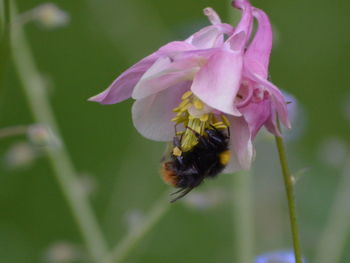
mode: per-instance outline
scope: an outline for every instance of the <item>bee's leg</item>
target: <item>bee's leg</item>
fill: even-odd
[[[173,139],[173,146],[179,148],[182,152],[181,146],[181,142],[183,137],[183,133],[181,133],[180,138],[178,133],[177,130],[177,125],[178,125],[177,123],[174,127],[175,131],[175,135]]]
[[[210,126],[213,130],[218,131],[218,130],[214,125],[210,124]]]
[[[192,131],[195,135],[198,139],[199,137],[202,135],[190,127],[188,126],[186,126],[186,129],[188,129]]]
[[[186,128],[187,128],[193,132],[201,144],[206,148],[210,148],[211,144],[210,146],[210,142],[207,141],[209,140],[206,140],[204,136],[200,136],[202,135],[190,127],[186,126]]]
[[[185,188],[180,188],[180,189],[170,194],[171,196],[179,193],[185,190],[183,189]]]
[[[180,199],[189,193],[193,188],[194,187],[192,187],[188,188],[181,189],[182,191],[183,192],[179,191],[177,192],[181,193],[175,198],[170,201],[172,203],[173,203],[178,200]]]
[[[181,151],[181,141],[182,135],[180,138],[176,136],[173,138],[173,143],[174,147],[178,147]]]
[[[177,127],[178,123],[176,123],[174,127],[175,132],[175,136],[177,136]]]

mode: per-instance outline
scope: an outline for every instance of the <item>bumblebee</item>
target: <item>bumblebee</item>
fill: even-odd
[[[227,130],[227,134],[212,125],[205,129],[203,135],[200,134],[194,130],[191,130],[197,139],[197,143],[188,151],[182,151],[181,146],[181,138],[175,135],[173,142],[173,150],[170,156],[170,160],[163,163],[161,172],[165,182],[180,189],[172,194],[173,195],[179,194],[175,198],[171,200],[172,203],[183,197],[193,189],[201,184],[205,178],[214,178],[225,168],[230,159],[229,144],[229,130]]]

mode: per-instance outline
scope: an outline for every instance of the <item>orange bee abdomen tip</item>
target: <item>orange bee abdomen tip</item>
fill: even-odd
[[[163,164],[161,170],[161,174],[164,181],[166,183],[175,187],[177,186],[177,178],[174,172],[170,167],[170,163],[168,162],[164,163]]]

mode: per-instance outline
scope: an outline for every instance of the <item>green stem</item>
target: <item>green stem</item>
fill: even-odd
[[[25,134],[28,130],[29,126],[23,125],[16,125],[18,126],[14,126],[2,128],[0,130],[0,139],[3,139],[12,136],[21,135]]]
[[[62,139],[58,148],[48,150],[48,156],[59,184],[67,201],[85,242],[88,250],[95,262],[102,262],[101,260],[107,253],[107,246],[94,214],[84,193],[79,187],[76,172],[67,152]],[[57,138],[61,138],[43,81],[34,61],[23,31],[20,25],[12,26],[11,45],[13,61],[27,98],[30,109],[36,122],[44,124],[49,126]],[[16,7],[14,1],[12,1],[11,10],[11,18],[16,17],[17,13]]]
[[[10,0],[1,0],[0,3],[0,59],[0,83],[1,87],[3,84],[3,80],[5,71],[8,65],[9,50],[10,24]]]
[[[104,261],[106,263],[119,263],[124,261],[124,260],[141,239],[149,232],[152,230],[152,229],[167,212],[170,209],[169,194],[167,191],[165,199],[164,197],[157,201],[153,206],[149,213],[143,221],[142,225],[136,227],[129,232],[116,246],[112,251],[111,254],[106,257]]]
[[[235,259],[234,262],[247,263],[253,262],[254,254],[254,231],[253,212],[252,205],[253,207],[252,192],[252,172],[241,172],[233,175],[232,194],[233,211],[234,245],[234,255]]]
[[[296,206],[294,192],[294,185],[293,178],[289,171],[285,149],[282,137],[276,136],[275,135],[275,139],[278,151],[284,182],[287,198],[289,211],[289,215],[291,227],[292,236],[294,249],[295,261],[297,263],[302,263],[302,256],[299,238],[299,233],[296,212]]]
[[[350,195],[349,191],[350,187],[350,160],[348,160],[343,170],[341,179],[332,205],[329,214],[330,216],[324,231],[323,232],[320,237],[318,246],[316,252],[316,258],[315,262],[319,263],[340,262],[342,254],[344,251],[349,236],[350,226],[350,201],[349,203]]]

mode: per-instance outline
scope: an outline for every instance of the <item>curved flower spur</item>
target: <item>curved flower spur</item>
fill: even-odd
[[[280,135],[276,122],[277,115],[285,127],[290,127],[285,99],[279,89],[267,80],[269,59],[272,46],[272,29],[267,15],[261,10],[252,6],[247,0],[235,0],[232,5],[242,11],[241,20],[235,28],[228,24],[222,23],[219,17],[212,8],[203,9],[211,24],[195,33],[185,40],[170,42],[137,63],[124,72],[103,92],[89,99],[102,104],[111,104],[120,102],[131,97],[135,100],[132,109],[132,116],[135,127],[144,137],[158,141],[173,141],[173,147],[168,161],[163,164],[162,171],[163,177],[166,182],[180,189],[179,194],[173,201],[179,199],[201,183],[206,177],[215,177],[219,172],[230,173],[250,168],[254,153],[252,141],[263,125],[273,134]],[[255,35],[250,43],[254,17],[258,25]]]

